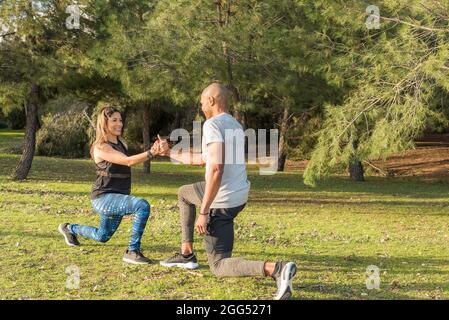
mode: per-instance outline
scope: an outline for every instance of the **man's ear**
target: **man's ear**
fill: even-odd
[[[211,96],[209,96],[208,99],[210,106],[214,106],[215,104],[215,98]]]

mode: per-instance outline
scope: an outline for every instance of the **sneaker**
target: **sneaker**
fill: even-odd
[[[133,264],[140,264],[138,265],[144,264],[148,264],[152,263],[152,260],[144,256],[140,250],[131,250],[127,249],[125,252],[125,253],[122,260],[125,262]]]
[[[68,228],[69,223],[63,223],[58,226],[58,230],[64,237],[66,244],[70,246],[79,246],[80,244],[75,235],[70,232]]]
[[[273,277],[276,281],[278,290],[275,295],[274,300],[285,300],[289,299],[292,295],[293,288],[292,285],[292,279],[296,274],[297,268],[294,262],[277,262],[276,265],[275,272],[273,273]]]
[[[180,253],[176,253],[171,257],[160,262],[161,266],[172,267],[178,267],[186,269],[195,269],[199,267],[196,257],[194,253],[190,253],[192,254],[186,256]]]

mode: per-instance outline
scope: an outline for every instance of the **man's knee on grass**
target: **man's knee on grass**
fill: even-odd
[[[232,271],[233,266],[231,264],[230,266],[230,261],[229,259],[231,256],[230,252],[225,254],[221,254],[208,256],[208,261],[210,268],[211,272],[218,278],[235,276],[233,269]]]
[[[210,269],[211,271],[216,277],[220,278],[222,277],[226,277],[226,275],[223,269],[222,264],[222,259],[219,260],[215,261],[214,261],[210,263]]]

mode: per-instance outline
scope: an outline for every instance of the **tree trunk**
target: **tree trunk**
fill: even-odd
[[[172,131],[176,129],[181,128],[181,115],[180,111],[176,111],[175,116],[175,120],[174,118],[171,128],[170,132],[171,131]]]
[[[246,131],[247,125],[246,116],[245,112],[241,111],[234,107],[234,110],[233,115],[236,120],[242,125],[244,131],[245,129]]]
[[[224,41],[222,41],[222,51],[224,60],[226,64],[226,68],[228,87],[231,92],[233,96],[233,100],[234,104],[233,113],[234,118],[240,123],[241,123],[244,129],[246,128],[246,121],[244,112],[238,109],[240,102],[240,97],[237,89],[234,85],[233,76],[232,62],[231,57],[228,50],[228,44]],[[217,10],[218,20],[217,18],[219,28],[227,27],[231,14],[231,3],[225,3],[219,0],[215,1]],[[222,14],[224,10],[224,15]],[[224,5],[226,4],[226,8]]]
[[[364,176],[364,169],[362,163],[358,160],[354,160],[349,164],[349,168],[350,178],[354,181],[365,181]]]
[[[131,107],[130,105],[126,105],[124,108],[124,109],[121,113],[123,125],[122,132],[124,132],[126,125],[127,122],[126,122],[129,112],[130,114]]]
[[[285,167],[286,157],[287,157],[286,152],[286,136],[288,124],[289,116],[289,111],[287,106],[285,106],[283,110],[282,114],[280,118],[279,143],[278,150],[278,171],[284,171]]]
[[[364,169],[362,163],[357,158],[353,157],[350,161],[348,168],[350,176],[350,178],[354,181],[365,181],[364,176]],[[358,142],[354,140],[353,144],[354,150],[356,150],[358,146]]]
[[[39,86],[35,83],[33,83],[31,89],[29,100],[26,106],[26,129],[25,136],[23,144],[23,150],[22,155],[17,166],[11,176],[12,180],[22,180],[26,179],[31,168],[31,167],[35,152],[36,137],[36,133],[39,127],[38,115],[39,93]]]
[[[143,106],[143,138],[144,150],[148,150],[150,147],[150,104],[146,101]],[[143,173],[145,174],[149,174],[151,169],[151,162],[152,161],[148,160],[143,163]]]

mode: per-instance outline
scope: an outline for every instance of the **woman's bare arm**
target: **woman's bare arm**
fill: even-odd
[[[116,164],[128,166],[132,166],[146,161],[148,158],[148,153],[146,152],[131,156],[127,156],[124,154],[114,149],[108,144],[102,144],[102,145],[94,147],[94,158],[96,163],[97,163],[103,160]]]

